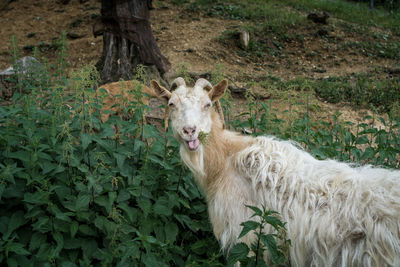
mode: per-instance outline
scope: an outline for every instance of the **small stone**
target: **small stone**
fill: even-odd
[[[68,32],[67,34],[67,38],[72,39],[77,39],[81,38],[85,36],[85,34],[81,34],[74,32]]]
[[[242,48],[247,49],[247,48],[249,44],[250,36],[248,31],[244,30],[243,29],[240,33],[240,44]]]

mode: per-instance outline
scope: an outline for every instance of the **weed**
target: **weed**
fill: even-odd
[[[179,77],[183,77],[186,82],[188,83],[192,82],[192,79],[189,74],[189,67],[187,63],[183,62],[182,62],[177,65],[177,76]]]
[[[232,266],[239,261],[241,265],[250,266],[267,266],[263,258],[265,250],[268,250],[271,260],[270,264],[274,266],[282,266],[288,263],[288,252],[291,241],[287,239],[287,235],[285,223],[280,220],[277,212],[268,210],[263,206],[261,211],[258,207],[250,206],[246,206],[254,212],[251,218],[256,217],[256,220],[249,220],[241,224],[243,228],[238,238],[240,238],[246,235],[252,234],[256,236],[255,241],[249,247],[244,243],[239,243],[234,246],[230,252],[228,259],[228,266]],[[268,227],[273,229],[272,233],[265,233],[264,229]],[[248,254],[251,250],[252,254]]]

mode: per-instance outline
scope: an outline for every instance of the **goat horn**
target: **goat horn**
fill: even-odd
[[[225,125],[224,116],[221,105],[219,100],[218,99],[215,103],[217,111],[220,117],[222,124],[222,129],[225,129]]]
[[[169,120],[169,107],[170,106],[166,105],[164,116],[164,131],[167,132],[169,124],[168,122]]]
[[[212,84],[210,82],[203,78],[199,78],[196,82],[194,88],[197,87],[201,88],[202,89],[206,89],[204,90],[210,91],[212,88]]]
[[[183,85],[184,86],[186,86],[186,83],[182,77],[178,77],[172,81],[171,86],[171,91],[174,90],[179,87]]]

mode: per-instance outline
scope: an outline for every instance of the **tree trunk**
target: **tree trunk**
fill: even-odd
[[[152,0],[102,0],[101,18],[101,22],[94,25],[93,32],[95,36],[103,34],[103,52],[102,57],[96,65],[100,73],[103,83],[113,82],[120,79],[129,80],[133,79],[136,68],[139,63],[149,67],[150,72],[156,72],[156,76],[163,74],[168,70],[170,64],[166,58],[162,55],[153,35],[149,21],[151,5]]]

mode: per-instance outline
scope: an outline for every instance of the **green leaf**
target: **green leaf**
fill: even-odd
[[[81,172],[85,173],[89,173],[89,167],[85,164],[79,164],[77,167]]]
[[[44,261],[48,261],[48,258],[51,253],[52,249],[52,246],[48,243],[42,243],[40,247],[38,252],[34,255],[40,259]]]
[[[174,223],[170,221],[165,224],[165,234],[166,240],[171,241],[171,243],[175,242],[177,236],[179,232],[179,230],[178,226]]]
[[[179,214],[174,214],[174,216],[181,224],[186,226],[194,232],[197,232],[198,230],[197,226],[196,228],[195,226],[191,219],[187,215]]]
[[[81,239],[73,238],[69,239],[65,239],[64,242],[64,248],[67,249],[76,249],[81,247],[82,241]]]
[[[238,243],[232,248],[229,254],[227,261],[227,265],[229,266],[233,266],[238,261],[246,259],[249,252],[249,250],[248,246],[244,243]]]
[[[9,252],[13,252],[17,254],[18,255],[30,255],[30,252],[25,249],[23,244],[19,243],[15,243],[13,242],[9,244],[8,243],[7,248]]]
[[[19,151],[7,153],[6,156],[10,157],[8,158],[18,159],[22,161],[23,162],[31,162],[31,153],[29,151],[19,150]]]
[[[70,212],[64,212],[60,211],[58,207],[54,205],[50,205],[48,208],[49,211],[54,214],[56,218],[66,222],[70,222],[71,220],[69,216],[71,216],[74,214]]]
[[[130,223],[133,223],[136,219],[138,215],[138,213],[137,209],[131,207],[126,203],[120,203],[119,205],[118,203],[118,208],[119,208],[125,212],[127,217],[128,217]]]
[[[84,133],[81,134],[82,147],[85,151],[86,149],[90,143],[91,143],[92,139],[91,135]]]
[[[124,189],[120,190],[120,191],[117,198],[117,202],[119,203],[129,200],[131,197],[129,193],[126,189]]]
[[[117,162],[117,165],[119,169],[123,169],[123,166],[126,159],[127,158],[126,155],[124,155],[114,152],[116,153],[113,153],[114,156]]]
[[[18,267],[18,263],[16,259],[13,257],[9,258],[7,260],[7,266],[10,267]]]
[[[97,216],[95,220],[94,221],[95,227],[101,230],[106,234],[110,235],[114,234],[115,231],[117,226],[116,223],[110,220],[103,216]]]
[[[271,234],[266,234],[268,235],[262,234],[260,237],[260,239],[265,246],[267,247],[269,252],[271,256],[272,261],[275,263],[279,263],[281,256],[280,257],[281,253],[278,250],[274,236]]]
[[[195,243],[191,245],[191,251],[192,251],[197,254],[200,255],[204,254],[209,248],[209,241],[204,239],[202,239],[195,242]]]
[[[362,155],[361,154],[360,160],[362,160],[373,159],[375,156],[376,151],[371,147],[367,147]]]
[[[90,201],[91,198],[89,194],[80,194],[77,199],[75,205],[75,209],[78,211],[84,211],[88,210],[88,208]]]
[[[369,142],[369,138],[368,140],[367,136],[363,135],[361,136],[359,136],[356,140],[356,144],[368,144]]]
[[[244,227],[243,228],[238,238],[240,238],[247,234],[249,232],[256,229],[260,226],[260,224],[259,222],[249,220],[240,224]]]
[[[43,205],[48,203],[48,193],[44,192],[40,192],[30,193],[28,192],[24,194],[24,201],[32,204]]]
[[[95,240],[89,239],[90,240],[85,239],[83,241],[82,239],[81,247],[83,252],[83,256],[88,258],[90,259],[98,248],[97,242]]]
[[[271,225],[277,230],[278,230],[282,227],[284,227],[284,223],[278,218],[275,216],[265,216],[265,219],[266,223],[270,224]]]
[[[259,208],[254,206],[247,205],[245,206],[253,210],[254,212],[253,216],[252,217],[256,215],[257,216],[262,216],[262,212],[263,213]]]
[[[163,168],[167,170],[171,170],[173,169],[168,163],[163,161],[152,155],[148,155],[147,158],[148,159],[155,163],[159,165]]]
[[[142,210],[144,214],[144,215],[146,218],[151,210],[151,202],[150,200],[145,198],[142,198],[138,200],[138,205]]]
[[[79,224],[79,231],[84,234],[90,236],[96,236],[96,231],[91,227],[89,227],[89,226],[85,224],[81,224],[80,226]]]
[[[29,251],[33,251],[39,248],[42,243],[45,243],[46,239],[46,237],[45,235],[38,232],[34,232],[32,236],[29,245]]]
[[[154,205],[154,213],[156,214],[168,216],[172,215],[172,209],[170,208],[168,199],[165,197],[160,197],[156,202]]]
[[[77,265],[72,262],[68,261],[63,261],[62,263],[61,261],[60,267],[77,267]]]
[[[160,267],[164,267],[165,265],[157,259],[156,255],[152,253],[148,252],[149,253],[145,253],[142,257],[142,260],[143,266]]]
[[[116,198],[117,197],[116,192],[110,192],[109,191],[108,196],[99,196],[95,197],[94,202],[99,205],[105,208],[108,214],[109,212],[110,214],[112,207],[112,206]]]
[[[52,258],[57,258],[64,245],[64,239],[61,233],[59,232],[53,232],[52,235],[54,239],[55,240],[57,245],[53,252]]]
[[[40,165],[42,169],[42,173],[45,174],[49,173],[58,167],[60,165],[47,161],[43,161],[38,164]]]
[[[8,228],[6,233],[4,234],[3,239],[3,240],[7,240],[8,238],[12,233],[15,230],[24,224],[26,221],[24,217],[24,212],[21,210],[14,212],[10,219],[8,223]]]
[[[79,225],[77,221],[73,221],[70,225],[70,230],[71,238],[74,238],[79,228]]]
[[[43,216],[37,219],[39,220],[33,224],[32,223],[33,230],[38,231],[42,233],[46,233],[47,232],[52,231],[52,227],[50,222],[49,224],[50,218],[46,216]]]

